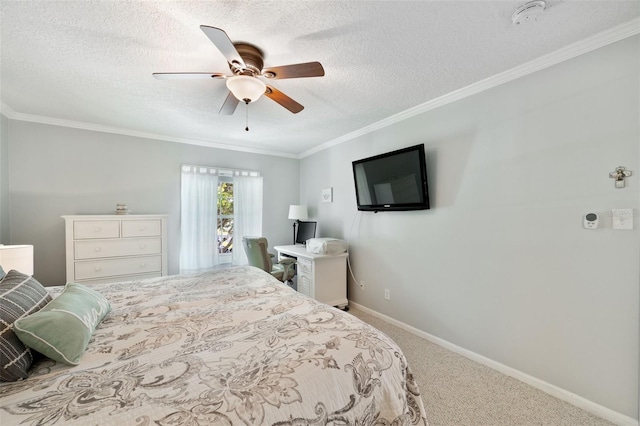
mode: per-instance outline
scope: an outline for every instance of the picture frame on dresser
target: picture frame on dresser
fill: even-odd
[[[66,275],[66,281],[89,284],[125,281],[164,276],[168,275],[167,258],[167,214],[132,215],[113,215],[65,215],[61,217],[65,220]]]

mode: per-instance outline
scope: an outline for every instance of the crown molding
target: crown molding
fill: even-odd
[[[13,109],[3,102],[0,102],[0,113],[2,114],[9,119],[15,119],[16,113]]]
[[[181,138],[158,134],[137,131],[123,128],[100,125],[92,123],[82,122],[49,117],[27,114],[16,112],[8,105],[3,102],[0,105],[2,113],[9,119],[70,128],[122,135],[164,141],[194,145],[227,150],[238,151],[248,153],[275,156],[288,158],[299,159],[299,156],[295,154],[257,149],[230,145],[218,142],[206,141],[185,138]]]
[[[636,19],[604,31],[526,63],[426,102],[367,126],[324,143],[300,154],[299,158],[301,159],[329,148],[405,120],[415,116],[457,101],[536,72],[613,43],[640,33],[640,17]]]

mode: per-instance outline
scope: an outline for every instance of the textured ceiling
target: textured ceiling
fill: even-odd
[[[514,10],[525,1],[230,1],[24,1],[0,0],[0,96],[3,104],[22,117],[32,116],[104,126],[163,137],[227,145],[294,156],[433,99],[525,63],[610,28],[636,19],[640,14],[640,1],[548,0],[546,12],[535,21],[514,27],[510,19]],[[306,107],[295,115],[266,97],[249,106],[249,132],[245,132],[245,107],[241,104],[232,117],[217,114],[228,92],[223,80],[182,80],[158,81],[152,77],[152,72],[230,72],[226,60],[200,29],[200,24],[223,28],[232,40],[250,42],[265,50],[265,67],[320,60],[327,74],[321,78],[271,80],[271,84]]]

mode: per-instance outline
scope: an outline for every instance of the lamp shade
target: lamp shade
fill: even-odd
[[[226,79],[226,85],[233,95],[239,100],[245,102],[253,102],[259,99],[266,90],[266,85],[260,80],[258,78],[244,75],[240,75],[236,76],[230,77]]]
[[[290,205],[289,210],[288,219],[301,220],[305,220],[308,218],[308,214],[307,207],[306,205]]]

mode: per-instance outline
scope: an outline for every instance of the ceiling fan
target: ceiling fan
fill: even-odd
[[[324,76],[324,70],[320,62],[311,62],[264,68],[264,54],[260,48],[248,43],[232,42],[223,29],[202,25],[201,29],[226,58],[230,69],[233,75],[229,76],[223,73],[190,72],[182,73],[153,73],[154,77],[159,80],[178,79],[226,79],[226,85],[230,91],[219,112],[221,114],[229,115],[233,114],[239,102],[242,101],[248,104],[259,99],[263,94],[295,114],[303,110],[303,106],[274,87],[264,83],[259,77],[263,77],[267,79],[281,79]]]

